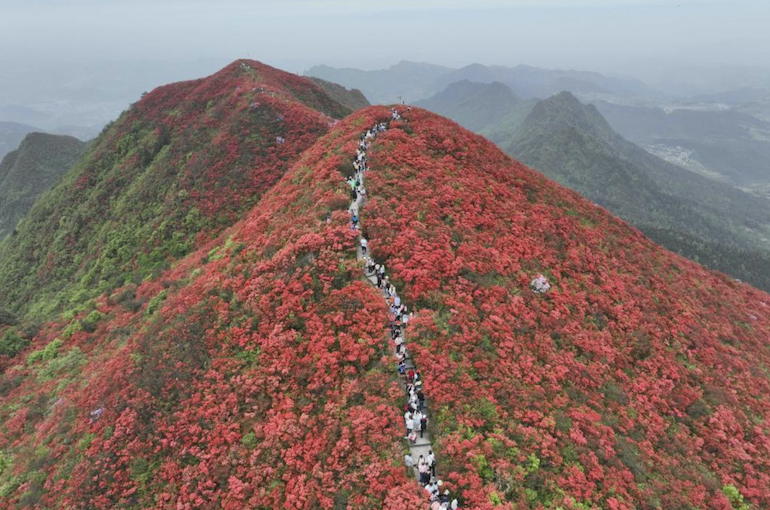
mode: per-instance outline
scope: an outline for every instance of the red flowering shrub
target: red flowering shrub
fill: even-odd
[[[391,129],[374,147],[367,189],[370,199],[361,217],[374,258],[383,261],[417,315],[409,330],[415,362],[421,368],[435,417],[433,423],[441,472],[454,483],[471,508],[502,506],[512,508],[729,508],[732,491],[758,508],[770,506],[770,404],[768,389],[770,296],[663,250],[603,210],[503,155],[489,142],[440,117],[415,109],[402,129]],[[529,283],[541,273],[553,287],[543,295],[532,292]]]

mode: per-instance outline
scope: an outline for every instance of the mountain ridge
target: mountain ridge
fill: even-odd
[[[0,269],[0,284],[8,289],[0,298],[0,308],[19,315],[32,311],[42,319],[114,287],[155,274],[198,246],[203,245],[247,211],[305,149],[330,128],[336,119],[351,112],[309,80],[253,61],[239,60],[206,78],[162,86],[150,92],[106,128],[88,152],[42,202],[36,203],[21,223],[14,241],[0,244],[0,257],[7,262]],[[77,281],[80,291],[72,291],[72,283]]]

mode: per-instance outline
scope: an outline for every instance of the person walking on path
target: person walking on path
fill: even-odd
[[[413,429],[413,418],[412,413],[408,410],[407,410],[404,415],[404,419],[406,431],[406,437],[408,438],[411,433]]]
[[[420,483],[424,485],[428,484],[430,482],[430,478],[429,467],[424,457],[425,456],[420,455],[418,462],[418,471],[420,479]]]
[[[412,423],[412,429],[414,432],[415,437],[415,441],[412,442],[416,442],[416,431],[421,430],[421,426],[422,414],[418,411],[417,411],[413,414]],[[422,438],[422,433],[421,436]]]
[[[362,252],[362,255],[366,256],[367,254],[368,245],[368,241],[366,238],[362,237],[360,241],[361,248]]]

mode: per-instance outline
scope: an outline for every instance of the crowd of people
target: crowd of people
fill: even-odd
[[[451,498],[448,490],[441,490],[442,482],[436,474],[436,459],[431,448],[426,455],[419,455],[416,463],[411,453],[412,449],[417,447],[418,437],[422,439],[427,435],[428,414],[423,391],[423,381],[419,372],[411,362],[404,338],[404,328],[414,316],[401,299],[386,273],[385,265],[377,263],[370,257],[368,246],[370,242],[361,234],[359,241],[361,258],[363,258],[365,275],[380,289],[389,306],[390,316],[390,337],[394,344],[394,352],[397,362],[397,369],[405,387],[406,401],[404,412],[405,436],[411,451],[405,457],[406,467],[411,471],[416,471],[417,478],[429,495],[431,501],[429,510],[458,510],[458,500]],[[364,186],[364,175],[369,170],[368,159],[368,149],[379,134],[385,132],[389,126],[389,122],[379,122],[362,133],[353,161],[353,174],[345,180],[351,188],[352,203],[350,207],[351,229],[360,230],[359,210],[366,198],[366,190]],[[391,120],[398,121],[403,119],[400,112],[394,108],[391,111]]]

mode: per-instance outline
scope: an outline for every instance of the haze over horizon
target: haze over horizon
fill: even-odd
[[[299,74],[318,64],[371,70],[386,68],[403,60],[431,63],[458,68],[475,63],[506,66],[527,65],[550,68],[587,70],[641,79],[654,86],[671,82],[700,86],[699,91],[716,92],[754,83],[770,83],[770,68],[765,57],[770,46],[770,32],[763,29],[770,16],[770,4],[756,0],[741,0],[727,4],[713,0],[482,0],[471,4],[457,0],[445,1],[366,3],[338,0],[321,4],[307,0],[263,1],[228,0],[212,5],[201,0],[123,1],[106,3],[95,0],[76,0],[65,4],[44,0],[32,0],[22,3],[3,0],[0,21],[0,120],[23,121],[48,130],[65,125],[91,126],[88,136],[146,91],[169,82],[206,76],[238,58],[251,58]]]

